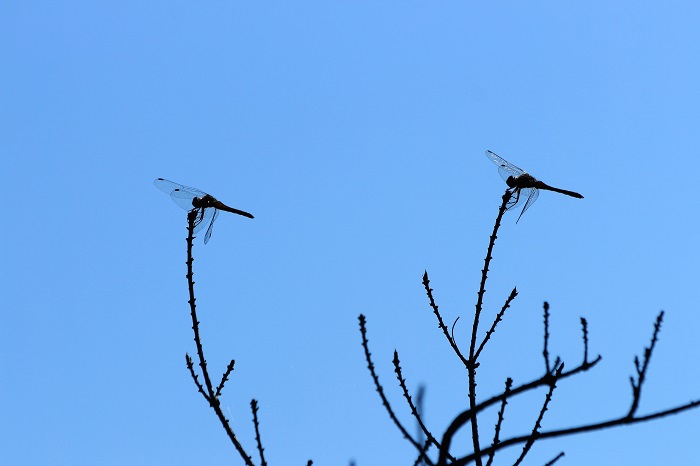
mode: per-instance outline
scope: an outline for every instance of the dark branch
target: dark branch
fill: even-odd
[[[406,399],[412,414],[416,420],[423,434],[426,437],[428,445],[435,445],[439,450],[440,445],[426,427],[416,407],[413,402],[408,390],[405,379],[403,378],[397,351],[395,349],[393,362],[396,374],[405,399]],[[429,464],[433,463],[426,460],[427,456],[424,455],[423,460]],[[455,459],[451,457],[451,461]]]
[[[216,398],[220,396],[224,386],[227,381],[230,374],[234,368],[235,362],[236,361],[232,359],[227,367],[227,368],[223,375],[220,383],[216,390],[215,394]]]
[[[643,361],[640,366],[638,357],[635,357],[635,363],[637,374],[637,379],[630,377],[633,395],[633,400],[628,415],[629,417],[633,417],[638,408],[641,397],[641,390],[646,378],[646,374],[653,351],[658,340],[658,336],[660,331],[661,325],[663,321],[664,311],[661,311],[658,316],[654,325],[654,329],[650,345],[644,349]]]
[[[587,323],[586,319],[582,317],[581,319],[583,338],[584,348],[583,363],[585,364],[588,360],[588,346],[589,342],[588,337],[588,330]]]
[[[258,450],[261,462],[261,466],[265,466],[267,465],[266,461],[264,457],[264,449],[262,445],[259,429],[259,423],[257,415],[258,411],[258,405],[257,400],[253,399],[251,401],[251,408],[253,416],[253,420],[255,431],[255,437]]]
[[[437,305],[434,300],[432,292],[434,290],[429,286],[430,282],[428,276],[427,271],[424,271],[423,282],[429,301],[431,307],[438,321],[439,326],[452,348],[465,366],[468,367],[468,361],[462,354],[453,338],[445,325]]]
[[[254,466],[251,457],[246,452],[236,436],[222,410],[218,399],[215,392],[209,375],[201,341],[199,330],[199,323],[196,313],[193,273],[193,258],[192,253],[195,227],[199,209],[194,209],[188,213],[187,261],[187,277],[188,284],[190,311],[192,321],[192,325],[199,363],[205,383],[206,389],[206,394],[204,391],[204,387],[199,383],[194,371],[191,358],[187,355],[188,366],[198,388],[214,411],[232,443],[247,466]]]
[[[361,335],[362,337],[362,344],[364,351],[367,364],[376,389],[389,416],[406,439],[420,452],[422,445],[412,438],[408,432],[400,422],[391,407],[377,376],[368,346],[367,332],[366,327],[366,317],[361,313],[359,317]]]
[[[464,411],[457,416],[446,430],[441,441],[442,446],[440,459],[437,464],[441,466],[446,464],[446,457],[442,457],[443,450],[449,451],[452,440],[461,427],[465,425],[475,414],[493,405],[502,401],[505,396],[504,394],[499,394],[478,404],[475,408]],[[519,386],[512,390],[508,396],[512,398],[514,396],[537,388],[548,384],[552,374],[546,374],[539,378]],[[586,371],[595,366],[602,358],[599,356],[591,362],[579,365],[579,366],[567,372],[563,372],[559,378],[561,380],[572,376],[578,373]]]
[[[192,377],[194,382],[198,388],[198,390],[203,396],[209,402],[209,397],[205,391],[204,388],[199,381],[198,376],[194,370],[194,366],[192,358],[186,353],[186,364],[189,371]]]
[[[491,336],[494,332],[497,325],[502,319],[506,311],[510,306],[511,303],[517,295],[517,288],[514,288],[507,299],[502,308],[497,315],[491,327],[487,332],[475,355],[475,359],[479,359],[478,358],[485,345]]]
[[[480,448],[478,424],[475,408],[476,406],[476,372],[477,365],[476,358],[476,342],[480,317],[483,305],[483,297],[485,293],[485,285],[487,278],[494,245],[497,238],[497,234],[503,216],[506,211],[508,202],[511,198],[512,194],[511,190],[506,190],[502,198],[502,203],[499,210],[489,242],[487,253],[485,258],[475,311],[471,337],[468,363],[467,368],[468,372],[469,400],[470,409],[473,413],[470,421],[472,438],[473,451],[478,454],[475,458],[476,466],[482,466],[481,459],[481,455],[478,455]]]
[[[700,400],[696,400],[691,402],[669,409],[644,416],[636,417],[630,417],[626,415],[608,421],[564,429],[543,432],[538,434],[538,439],[545,439],[566,436],[581,433],[600,430],[617,426],[628,425],[644,422],[686,411],[700,406]],[[499,450],[507,447],[525,442],[532,436],[529,434],[525,436],[514,437],[500,443],[496,448],[492,447],[484,448],[481,452],[482,455],[487,454],[493,449]],[[475,460],[474,453],[459,459],[451,464],[455,466],[465,465]]]
[[[556,387],[556,383],[563,370],[564,365],[560,364],[556,370],[556,374],[551,378],[551,382],[549,386],[549,390],[545,398],[544,402],[529,438],[525,443],[522,453],[514,465],[517,466],[522,463],[522,462],[534,443],[538,438],[541,425],[544,415],[547,410],[548,406],[551,401],[553,392]]]
[[[560,452],[557,456],[543,466],[552,466],[560,459],[565,456],[564,452]]]
[[[545,363],[545,368],[547,373],[550,373],[551,369],[550,370],[549,353],[548,349],[549,333],[549,304],[545,301],[543,306],[544,310],[543,312],[544,316],[544,344],[543,355]]]
[[[495,428],[494,438],[492,444],[494,447],[500,443],[500,432],[504,418],[505,407],[506,407],[509,394],[512,386],[513,381],[510,377],[506,380],[505,389],[503,395],[503,399],[501,405],[498,415],[498,419]],[[486,466],[491,466],[495,455],[495,449],[489,454]]]

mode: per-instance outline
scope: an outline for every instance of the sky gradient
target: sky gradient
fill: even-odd
[[[693,2],[315,2],[8,2],[0,5],[0,151],[3,161],[3,317],[0,327],[0,456],[4,465],[143,465],[242,464],[189,377],[183,353],[194,354],[185,277],[186,214],[151,184],[157,176],[199,188],[256,217],[252,220],[222,212],[206,247],[198,237],[194,253],[199,318],[211,374],[221,374],[232,357],[238,362],[221,399],[243,444],[254,454],[250,398],[259,400],[261,431],[269,464],[349,464],[367,465],[412,464],[415,454],[384,412],[363,360],[357,316],[367,316],[371,351],[385,389],[404,422],[414,428],[390,364],[396,348],[410,389],[426,384],[425,419],[436,436],[466,404],[466,375],[438,329],[420,280],[427,269],[441,312],[466,347],[484,255],[505,184],[483,152],[489,149],[551,185],[583,193],[581,200],[544,191],[516,226],[517,213],[507,212],[496,246],[484,303],[492,317],[515,285],[520,293],[484,353],[478,381],[481,398],[500,391],[507,376],[521,383],[541,375],[542,301],[551,303],[551,351],[573,367],[581,358],[580,316],[588,318],[591,354],[604,356],[597,369],[560,385],[544,421],[544,430],[609,419],[628,410],[633,360],[648,345],[655,317],[662,308],[667,313],[640,409],[640,415],[700,398],[697,290],[699,253],[697,183],[688,167],[698,166],[700,107],[700,6]],[[563,464],[694,464],[699,453],[700,410],[646,424],[537,443],[525,463],[542,465],[564,450]],[[544,391],[508,405],[505,430],[512,435],[529,431]],[[521,451],[516,447],[503,455],[502,465]],[[487,439],[496,418],[481,424]]]

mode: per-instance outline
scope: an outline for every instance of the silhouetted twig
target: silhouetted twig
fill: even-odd
[[[514,288],[504,304],[504,305],[497,315],[491,327],[487,332],[475,355],[476,360],[479,356],[485,345],[488,341],[494,332],[497,325],[502,319],[506,311],[510,306],[511,303],[517,295],[517,288]]]
[[[587,322],[585,318],[581,317],[581,319],[583,338],[584,348],[583,361],[585,364],[588,360],[588,333]]]
[[[500,442],[500,432],[504,418],[505,407],[506,407],[508,398],[513,382],[513,380],[509,377],[506,381],[500,410],[499,410],[497,423],[496,423],[492,445],[497,446]],[[489,455],[487,461],[486,466],[491,466],[495,455],[495,449]]]
[[[226,369],[223,375],[220,383],[216,390],[215,396],[218,397],[220,396],[224,386],[227,381],[230,374],[234,368],[235,362],[236,361],[232,359]]]
[[[551,371],[550,368],[548,347],[549,335],[549,304],[545,301],[543,306],[544,310],[543,315],[544,313],[544,344],[543,355],[545,363],[546,372],[548,373]]]
[[[478,404],[473,410],[469,409],[457,415],[448,427],[443,435],[441,442],[440,456],[437,463],[438,466],[446,465],[447,455],[453,439],[457,432],[477,413],[497,403],[502,402],[505,395],[502,393],[485,400]],[[552,374],[546,373],[542,377],[527,383],[525,383],[511,390],[508,397],[512,397],[548,384],[549,378]],[[558,378],[561,380],[593,368],[603,357],[599,356],[592,361],[580,365],[573,369],[563,372]],[[484,451],[489,451],[493,448],[490,448]]]
[[[366,362],[377,391],[387,412],[392,420],[399,429],[405,438],[420,452],[423,446],[412,437],[398,419],[384,393],[383,388],[380,383],[373,364],[368,346],[367,332],[366,327],[366,319],[364,315],[360,314],[359,318],[360,328],[362,339],[362,345],[364,350]],[[424,453],[423,457],[427,463],[432,464],[429,458]]]
[[[473,414],[470,420],[473,447],[476,454],[475,458],[477,466],[482,466],[481,457],[478,453],[480,450],[478,423],[475,408],[477,403],[476,398],[476,370],[478,366],[476,359],[476,342],[480,317],[482,310],[485,287],[489,269],[489,265],[492,258],[492,251],[497,237],[497,233],[501,223],[502,218],[507,209],[507,205],[512,196],[512,192],[507,188],[502,198],[502,203],[499,210],[489,242],[482,272],[482,276],[478,293],[477,303],[476,303],[471,337],[468,363],[467,367],[468,373],[469,399],[469,404]]]
[[[438,321],[439,328],[440,328],[448,341],[450,345],[464,365],[468,368],[468,362],[459,349],[453,337],[448,330],[440,314],[437,304],[436,304],[432,293],[433,289],[429,285],[430,283],[427,271],[425,271],[423,277],[423,284],[429,299],[429,303]]]
[[[198,390],[204,397],[209,402],[209,397],[205,391],[203,387],[199,381],[198,376],[195,372],[192,358],[186,352],[186,364],[189,371],[192,377],[194,382],[198,388]]]
[[[423,445],[418,454],[418,456],[414,462],[414,466],[418,466],[424,464],[429,464],[427,463],[426,463],[425,459],[427,452],[431,445],[431,443],[430,439],[425,439],[423,443]]]
[[[557,456],[543,466],[552,466],[560,459],[565,456],[565,454],[564,452],[560,452]]]
[[[199,212],[199,209],[194,209],[188,213],[187,263],[187,278],[188,284],[190,312],[192,321],[192,325],[199,363],[205,383],[206,393],[203,386],[199,383],[193,367],[192,360],[187,354],[186,359],[188,368],[200,392],[208,402],[215,412],[231,441],[241,457],[248,466],[253,466],[252,460],[238,440],[223,412],[215,392],[209,375],[205,358],[199,330],[199,323],[196,312],[193,273],[193,258],[192,254],[194,235],[194,230]],[[220,386],[223,387],[223,380]]]
[[[663,321],[664,311],[661,311],[657,317],[650,345],[644,349],[643,362],[640,364],[638,357],[636,355],[634,361],[637,374],[637,380],[635,381],[634,377],[630,377],[630,382],[633,394],[633,401],[627,416],[632,417],[638,408],[641,397],[641,390],[646,377],[646,374],[652,353],[658,340],[658,335]]]
[[[264,457],[264,449],[262,445],[259,429],[259,423],[257,415],[258,407],[257,400],[253,399],[251,402],[251,410],[252,410],[255,433],[256,444],[258,449],[261,462],[261,466],[265,466],[267,465],[266,461]]]
[[[526,441],[520,456],[514,464],[514,466],[518,466],[522,462],[534,443],[538,438],[541,425],[544,415],[548,408],[548,406],[551,401],[553,392],[556,387],[556,383],[564,368],[564,364],[560,364],[556,369],[556,373],[551,377],[551,381],[549,385],[549,390],[545,398],[545,400],[539,414],[528,440]]]
[[[395,349],[393,362],[398,381],[403,392],[404,397],[408,404],[412,414],[415,418],[420,428],[422,433],[427,439],[426,443],[434,445],[439,449],[440,445],[426,427],[415,405],[414,405],[406,384],[401,372],[400,361],[398,357],[398,353]]]

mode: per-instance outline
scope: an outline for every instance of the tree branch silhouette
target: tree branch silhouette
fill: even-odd
[[[204,353],[196,310],[193,274],[193,257],[192,253],[194,236],[194,230],[197,225],[197,218],[199,214],[199,209],[193,209],[188,214],[187,261],[187,280],[188,284],[190,312],[200,370],[204,380],[204,387],[200,382],[194,368],[192,358],[186,353],[186,360],[188,369],[198,390],[203,396],[215,413],[230,440],[247,466],[254,466],[251,456],[247,454],[234,432],[229,421],[225,416],[220,405],[219,396],[233,368],[235,362],[231,361],[223,375],[221,382],[215,390],[211,381]],[[257,436],[257,409],[254,409],[254,420]],[[259,434],[258,441],[262,463],[265,464],[262,454],[262,447],[259,442]]]
[[[463,354],[454,335],[455,320],[452,331],[448,330],[435,299],[426,270],[423,275],[422,281],[430,307],[437,320],[438,327],[467,371],[468,408],[456,415],[444,431],[441,441],[434,439],[409,393],[396,350],[393,362],[399,384],[411,414],[417,421],[420,431],[426,438],[425,443],[418,442],[409,435],[389,403],[371,361],[366,335],[366,318],[360,314],[360,326],[367,363],[378,393],[393,422],[414,447],[419,455],[415,463],[434,464],[438,466],[475,464],[481,466],[485,457],[487,466],[492,466],[497,452],[512,446],[521,445],[522,451],[515,464],[520,465],[536,441],[648,421],[686,411],[700,406],[700,400],[694,401],[643,416],[636,415],[641,398],[642,388],[647,377],[650,360],[657,343],[663,317],[663,310],[657,318],[650,344],[645,348],[642,357],[634,357],[635,376],[630,377],[632,396],[631,406],[625,415],[605,421],[566,428],[542,431],[542,421],[558,385],[573,376],[594,368],[602,359],[600,355],[589,360],[589,342],[588,321],[581,317],[582,339],[582,363],[566,371],[564,363],[558,356],[551,361],[549,344],[550,336],[549,313],[550,307],[546,301],[543,306],[543,336],[542,353],[545,369],[540,377],[514,387],[513,380],[508,378],[503,392],[481,401],[477,401],[477,370],[480,366],[478,360],[518,293],[516,288],[513,289],[478,345],[480,321],[484,313],[483,305],[487,279],[496,239],[504,213],[514,207],[511,188],[503,196],[489,241],[477,295],[468,355]],[[501,439],[502,428],[505,421],[505,409],[508,402],[519,395],[546,386],[547,392],[532,430],[528,434]],[[501,404],[491,445],[481,445],[479,436],[478,423],[479,414],[497,403]],[[456,459],[450,451],[455,436],[468,422],[470,426],[472,453]],[[431,461],[427,456],[430,446],[437,447],[437,460]],[[565,455],[561,452],[546,464],[551,466]]]

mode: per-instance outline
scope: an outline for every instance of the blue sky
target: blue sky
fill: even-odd
[[[695,171],[700,150],[700,35],[696,2],[296,2],[4,2],[0,14],[0,151],[3,156],[3,322],[0,326],[0,453],[6,465],[241,464],[223,432],[192,383],[184,365],[184,352],[193,352],[185,282],[185,214],[151,184],[157,176],[198,187],[257,217],[253,220],[222,213],[209,244],[195,243],[195,276],[205,349],[213,375],[221,373],[231,357],[238,363],[222,400],[244,445],[254,453],[249,399],[259,399],[261,428],[269,464],[348,464],[412,464],[414,453],[388,419],[373,388],[361,350],[356,316],[367,315],[371,348],[385,389],[407,425],[413,426],[392,373],[391,358],[396,347],[410,388],[426,383],[426,421],[436,436],[466,403],[466,376],[438,330],[420,282],[426,268],[446,321],[462,316],[456,332],[465,347],[486,245],[505,185],[483,153],[488,148],[553,185],[583,193],[583,201],[545,192],[516,226],[517,213],[508,213],[498,238],[486,298],[487,313],[494,314],[514,285],[521,292],[483,356],[478,385],[483,398],[499,390],[508,375],[522,383],[541,374],[541,305],[547,299],[552,307],[552,351],[572,365],[581,359],[579,316],[589,319],[592,354],[604,355],[598,369],[560,385],[545,419],[544,429],[609,419],[628,410],[633,357],[648,344],[655,315],[663,308],[667,315],[639,413],[643,414],[700,398],[697,297],[698,209]],[[651,423],[536,444],[527,464],[543,464],[564,449],[562,464],[695,464],[700,410]],[[528,431],[543,392],[508,405],[506,432]]]

